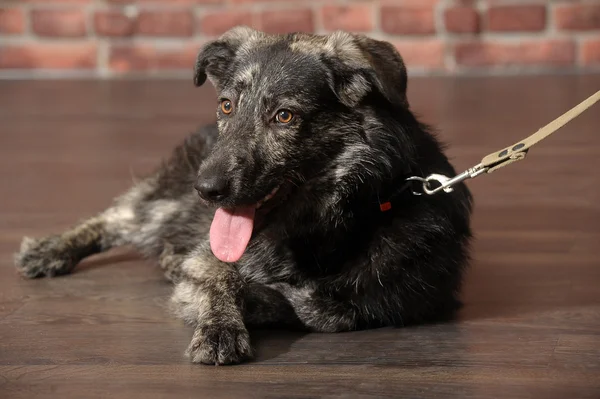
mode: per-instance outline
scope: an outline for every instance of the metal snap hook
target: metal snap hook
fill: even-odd
[[[451,179],[445,175],[437,174],[432,174],[425,178],[426,182],[423,187],[424,191],[428,194],[433,194],[441,190],[447,193],[453,192],[452,184],[451,186],[450,182],[455,179]],[[434,188],[431,188],[431,182],[434,182],[438,184],[438,186]]]
[[[424,193],[430,195],[442,190],[448,193],[453,191],[453,188],[447,183],[451,180],[446,176],[438,174],[432,174],[424,178],[417,176],[413,176],[406,179],[408,181],[417,181],[422,183],[422,189]],[[422,195],[414,190],[413,190],[413,195]],[[432,183],[437,183],[435,188],[432,188]]]
[[[424,178],[417,176],[407,177],[406,181],[414,181],[421,182],[423,186],[427,183],[425,178]],[[418,192],[413,189],[411,190],[412,194],[418,196],[422,195],[422,193]]]
[[[441,191],[448,193],[454,192],[453,186],[469,178],[473,178],[483,173],[488,171],[488,168],[484,167],[480,164],[458,175],[451,178],[440,174],[431,174],[425,178],[417,176],[413,176],[406,179],[408,181],[418,181],[422,183],[422,189],[425,194],[431,195]],[[421,195],[420,193],[416,193],[413,189],[413,194],[417,195]],[[434,183],[436,187],[433,187]]]

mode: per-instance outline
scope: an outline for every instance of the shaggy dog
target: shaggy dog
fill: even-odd
[[[198,55],[194,73],[194,85],[201,86],[208,78],[217,90],[217,122],[189,136],[156,172],[116,199],[110,208],[61,234],[38,239],[25,238],[15,260],[18,268],[26,278],[67,274],[85,257],[121,245],[133,245],[146,256],[155,257],[174,287],[172,302],[177,314],[195,329],[187,353],[193,362],[212,364],[238,363],[254,356],[247,328],[267,325],[318,332],[335,332],[429,322],[450,318],[459,306],[458,296],[461,280],[469,257],[471,196],[465,185],[457,185],[452,193],[415,196],[407,186],[406,177],[455,173],[436,138],[412,113],[406,97],[407,75],[402,58],[391,44],[363,36],[341,32],[325,35],[301,34],[271,35],[239,26],[206,45]]]

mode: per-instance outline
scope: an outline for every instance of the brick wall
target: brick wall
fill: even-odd
[[[366,33],[393,42],[404,57],[411,73],[514,72],[548,70],[600,70],[600,0],[279,0],[0,0],[0,76],[24,76],[42,74],[116,76],[124,74],[160,75],[171,74],[188,75],[197,51],[201,44],[237,24],[245,24],[268,32],[305,31],[328,32],[339,29]]]

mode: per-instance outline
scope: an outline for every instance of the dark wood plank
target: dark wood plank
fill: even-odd
[[[196,125],[213,120],[214,92],[209,88],[194,89],[190,82],[25,81],[0,83],[0,354],[0,398],[108,397],[121,398],[161,398],[167,396],[312,398],[317,397],[600,398],[600,187],[596,172],[600,166],[600,110],[592,109],[532,151],[525,161],[469,183],[477,200],[473,224],[477,238],[463,296],[465,305],[456,321],[444,324],[340,334],[304,334],[276,331],[253,331],[259,357],[252,363],[231,367],[191,366],[182,355],[192,332],[170,315],[166,304],[170,289],[155,266],[125,249],[87,259],[75,273],[64,278],[24,281],[14,273],[11,257],[23,235],[41,235],[60,230],[102,209],[136,177],[147,173]],[[481,157],[531,133],[600,88],[600,75],[493,78],[442,78],[414,79],[409,86],[412,106],[426,121],[437,126],[458,169],[475,165]]]

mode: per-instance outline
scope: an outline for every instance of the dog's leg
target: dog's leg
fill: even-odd
[[[228,364],[237,363],[251,358],[253,353],[246,325],[255,326],[275,325],[320,332],[350,331],[357,327],[358,316],[355,307],[350,303],[333,298],[309,288],[299,288],[284,284],[264,285],[244,282],[235,265],[220,261],[211,254],[208,245],[204,244],[189,254],[181,265],[181,276],[175,287],[171,300],[175,313],[188,324],[195,328],[192,340],[186,352],[193,362],[208,364]]]
[[[18,269],[24,276],[32,277],[52,276],[69,273],[85,257],[119,246],[131,244],[147,256],[156,256],[161,255],[160,263],[169,279],[175,280],[181,257],[165,248],[161,234],[161,229],[173,216],[180,212],[184,202],[184,197],[193,192],[193,185],[199,164],[213,145],[218,133],[215,125],[211,125],[200,129],[186,138],[182,144],[176,147],[168,160],[151,176],[139,182],[116,200],[113,206],[96,216],[62,233],[39,239],[24,238],[20,250],[15,256],[15,262]]]
[[[182,265],[186,257],[184,254],[177,253],[172,245],[168,243],[165,243],[162,252],[159,256],[158,262],[164,273],[165,278],[171,282],[176,283],[182,279]]]
[[[349,301],[336,300],[333,296],[320,293],[313,289],[306,287],[294,287],[288,284],[281,283],[271,285],[249,284],[244,291],[244,318],[247,324],[253,326],[276,325],[302,329],[317,332],[338,332],[355,330],[358,324],[359,316],[356,306]]]
[[[135,207],[145,193],[153,188],[149,179],[131,188],[127,193],[116,200],[114,205],[103,212],[61,233],[37,239],[25,237],[22,242],[20,250],[15,256],[15,263],[18,270],[22,275],[29,278],[44,277],[51,277],[70,273],[80,261],[89,256],[119,246],[131,243],[131,238],[140,229],[136,221]]]
[[[254,355],[246,326],[277,326],[319,332],[329,332],[350,331],[357,328],[360,316],[355,305],[349,301],[340,300],[311,288],[300,288],[285,284],[264,285],[244,282],[234,264],[224,263],[215,258],[206,244],[193,251],[181,265],[181,276],[175,287],[171,300],[175,313],[195,329],[192,340],[186,352],[193,362],[208,364],[230,364],[249,359]]]
[[[84,257],[106,250],[112,246],[111,234],[109,232],[110,228],[101,215],[90,219],[68,230],[61,234],[48,236],[40,239],[25,237],[21,244],[20,250],[15,256],[15,263],[20,273],[26,277],[33,278],[46,276],[51,277],[69,273]]]
[[[187,257],[182,266],[181,280],[176,284],[171,301],[178,316],[195,328],[192,340],[186,352],[192,362],[208,364],[228,364],[237,363],[252,357],[252,351],[249,335],[244,323],[242,312],[243,303],[242,298],[244,285],[240,275],[234,265],[221,262],[213,256],[205,246],[201,246]]]

